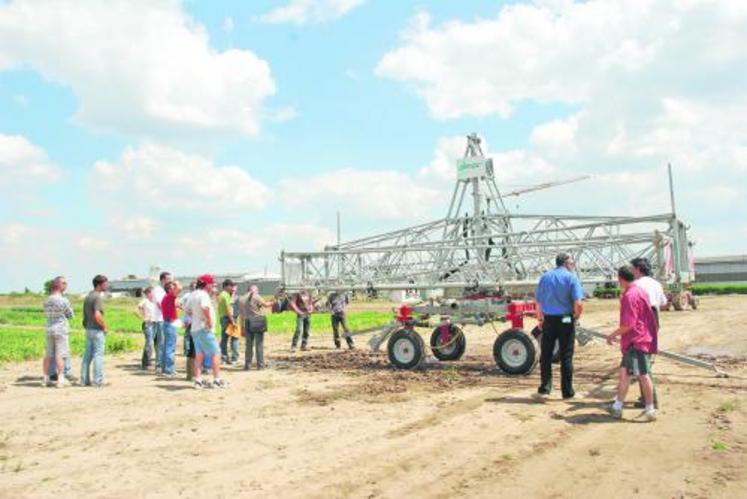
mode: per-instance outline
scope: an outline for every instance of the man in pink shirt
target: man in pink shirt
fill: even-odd
[[[619,372],[619,380],[616,400],[608,407],[608,411],[614,418],[621,418],[623,405],[629,386],[631,376],[638,376],[645,405],[643,416],[648,421],[655,421],[656,415],[653,400],[653,383],[650,376],[650,355],[657,353],[654,339],[656,334],[656,322],[647,293],[640,287],[633,285],[635,277],[630,267],[625,266],[618,269],[618,281],[623,292],[621,297],[620,316],[620,326],[606,338],[610,345],[619,335],[622,354],[622,360]]]

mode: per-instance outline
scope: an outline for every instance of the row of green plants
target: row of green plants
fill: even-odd
[[[44,332],[39,330],[16,329],[12,328],[0,328],[0,364],[41,358],[44,354],[46,340]],[[107,336],[106,343],[106,353],[113,353],[127,352],[140,349],[142,345],[142,339],[132,334],[112,333]],[[72,332],[69,341],[70,349],[73,356],[82,356],[85,348],[85,334],[81,332]]]
[[[43,329],[45,324],[43,312],[39,308],[29,307],[14,307],[10,308],[0,308],[0,331],[12,326],[19,326]],[[115,332],[128,333],[141,333],[141,321],[132,310],[109,307],[105,309],[105,318],[110,329]],[[348,321],[352,330],[359,330],[384,325],[392,320],[392,313],[373,311],[353,312],[348,313]],[[296,316],[291,312],[267,315],[269,332],[273,334],[291,334],[295,330],[296,322]],[[330,315],[326,313],[312,314],[312,330],[326,331],[331,329]],[[82,331],[80,304],[75,307],[76,316],[71,325],[72,331]]]
[[[45,319],[41,306],[44,296],[12,297],[8,295],[0,297],[0,362],[20,361],[38,358],[44,355],[45,335],[44,331]],[[134,312],[136,301],[129,299],[117,299],[105,302],[105,316],[111,332],[107,341],[107,351],[112,353],[136,350],[142,347],[141,322]],[[381,326],[392,320],[392,313],[374,311],[351,311],[348,315],[349,326],[353,330],[361,330]],[[84,333],[81,322],[82,314],[82,300],[74,296],[71,300],[76,315],[71,324],[70,346],[73,355],[82,355],[85,342]],[[296,316],[291,312],[268,315],[268,324],[269,334],[289,336],[293,334],[296,324]],[[312,315],[312,334],[328,334],[331,330],[329,313]]]
[[[747,283],[697,283],[692,286],[692,292],[696,295],[716,295],[739,294],[747,294]]]
[[[742,294],[747,294],[747,283],[695,283],[691,285],[690,290],[694,295],[702,296],[703,295],[719,295]],[[620,296],[620,288],[617,286],[599,286],[593,291],[593,296],[597,298],[615,298]]]

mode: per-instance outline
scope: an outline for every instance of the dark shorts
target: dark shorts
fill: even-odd
[[[647,375],[651,373],[651,355],[633,348],[629,348],[623,355],[620,367],[625,368],[630,376],[634,376]]]

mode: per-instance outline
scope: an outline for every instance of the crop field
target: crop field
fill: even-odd
[[[16,295],[14,296],[0,296],[0,363],[41,358],[44,352],[45,342],[44,326],[45,320],[41,307],[45,298],[41,295]],[[134,312],[138,300],[126,298],[117,298],[105,302],[105,317],[111,331],[107,338],[107,352],[112,353],[136,350],[142,348],[141,322]],[[352,330],[366,329],[385,324],[391,320],[391,313],[370,310],[354,311],[349,312],[349,324]],[[71,324],[70,346],[73,356],[82,356],[85,343],[84,331],[81,324],[82,314],[82,298],[71,298],[76,315]],[[269,334],[274,335],[292,335],[295,329],[295,315],[290,312],[268,315]],[[312,319],[312,333],[330,333],[330,314],[313,314]]]
[[[747,294],[747,282],[735,282],[733,283],[697,283],[692,286],[693,293],[697,295],[718,295],[741,294]]]

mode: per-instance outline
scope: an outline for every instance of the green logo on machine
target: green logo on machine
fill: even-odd
[[[492,176],[492,160],[489,158],[465,158],[457,161],[457,165],[458,179],[462,180],[469,179]]]

